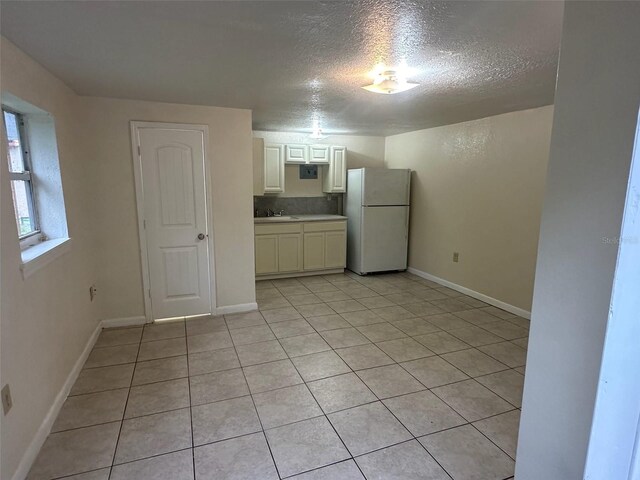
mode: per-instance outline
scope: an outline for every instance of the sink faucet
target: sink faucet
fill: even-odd
[[[275,216],[284,216],[282,215],[286,212],[283,210],[279,210],[278,212],[273,214]]]
[[[276,215],[275,214],[273,210],[269,209],[267,209],[267,217],[271,217]]]

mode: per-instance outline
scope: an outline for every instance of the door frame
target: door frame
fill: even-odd
[[[207,225],[207,243],[209,254],[208,271],[210,295],[210,314],[215,313],[217,304],[216,294],[215,261],[213,218],[212,214],[213,208],[211,188],[211,179],[210,164],[208,160],[209,133],[208,125],[196,124],[137,121],[130,121],[132,157],[134,176],[139,245],[141,261],[144,307],[144,316],[147,324],[154,322],[150,290],[150,277],[146,230],[145,226],[144,193],[141,157],[139,147],[139,130],[145,128],[155,128],[181,130],[198,131],[203,133],[203,151],[205,194],[205,213]]]

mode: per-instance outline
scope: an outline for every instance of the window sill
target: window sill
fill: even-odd
[[[23,278],[25,279],[66,253],[70,250],[71,242],[71,238],[60,238],[39,243],[22,251],[22,263],[21,267]]]

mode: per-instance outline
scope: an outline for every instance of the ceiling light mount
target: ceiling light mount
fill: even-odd
[[[319,128],[314,128],[312,132],[309,136],[309,138],[318,140],[327,138],[327,136],[325,135],[323,135],[322,129],[318,127]]]
[[[409,90],[418,86],[420,84],[408,82],[404,74],[397,70],[388,69],[386,70],[374,72],[374,79],[373,84],[361,87],[366,90],[374,93],[387,94],[395,94]]]

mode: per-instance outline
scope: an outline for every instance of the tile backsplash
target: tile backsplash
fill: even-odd
[[[342,194],[331,194],[320,197],[292,197],[270,196],[254,196],[254,216],[257,209],[257,216],[263,217],[267,215],[267,209],[277,212],[283,210],[285,214],[297,215],[308,214],[342,214]]]

